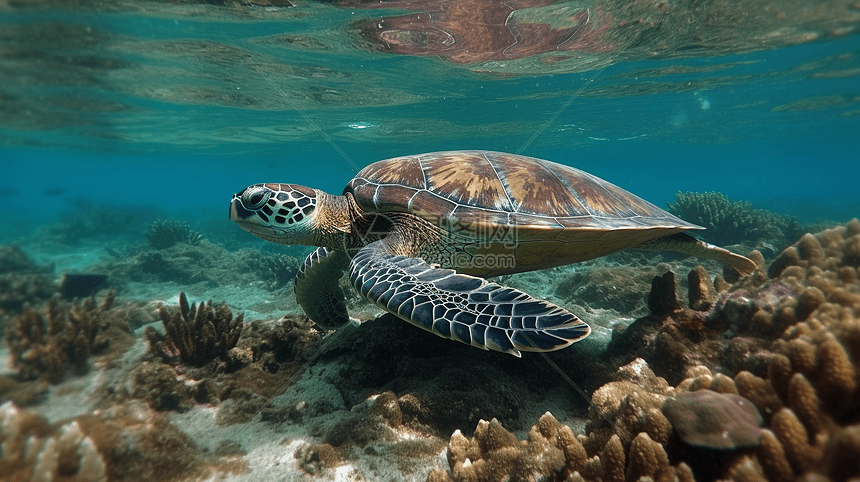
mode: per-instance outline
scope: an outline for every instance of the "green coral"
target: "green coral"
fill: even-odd
[[[294,280],[300,264],[299,260],[293,256],[282,254],[273,254],[265,256],[261,259],[262,263],[267,269],[272,278],[271,286],[277,289],[288,285]]]
[[[164,249],[172,246],[178,243],[182,243],[197,246],[203,238],[201,234],[192,230],[190,226],[186,223],[173,220],[160,220],[152,223],[149,227],[149,231],[146,236],[151,246],[158,250]]]
[[[666,203],[671,213],[687,221],[708,228],[703,237],[713,243],[723,245],[738,244],[746,242],[757,242],[763,239],[783,239],[788,234],[799,230],[797,221],[792,218],[781,216],[766,210],[753,208],[749,201],[733,201],[723,194],[715,192],[698,193],[694,192],[677,192],[674,202]]]

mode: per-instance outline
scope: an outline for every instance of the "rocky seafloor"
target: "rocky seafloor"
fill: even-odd
[[[524,353],[522,358],[479,350],[423,332],[349,295],[350,312],[360,320],[336,332],[321,332],[297,307],[288,281],[301,253],[271,254],[183,234],[176,242],[116,250],[92,240],[59,257],[61,247],[30,244],[0,247],[0,317],[6,342],[0,354],[0,472],[2,480],[135,480],[566,481],[857,480],[860,476],[860,402],[857,387],[860,344],[860,222],[855,221],[803,237],[785,250],[751,252],[760,270],[740,280],[702,261],[630,252],[579,265],[509,277],[499,281],[571,309],[594,328],[594,335],[570,348],[548,354]],[[108,276],[91,287],[92,296],[72,296],[73,273]],[[150,239],[172,226],[151,227]]]

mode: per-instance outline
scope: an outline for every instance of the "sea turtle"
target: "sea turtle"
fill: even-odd
[[[483,278],[548,268],[587,260],[628,248],[670,250],[728,263],[744,276],[757,268],[751,260],[694,238],[682,231],[704,229],[686,222],[616,186],[583,171],[549,161],[512,154],[484,151],[451,151],[399,157],[373,163],[362,169],[347,185],[341,197],[296,184],[255,184],[232,196],[228,217],[251,234],[273,242],[320,247],[306,258],[297,275],[295,289],[297,301],[312,320],[325,329],[335,329],[349,320],[339,280],[347,270],[350,282],[362,296],[400,318],[437,335],[485,349],[520,355],[520,351],[549,351],[561,349],[589,335],[590,327],[564,308]]]

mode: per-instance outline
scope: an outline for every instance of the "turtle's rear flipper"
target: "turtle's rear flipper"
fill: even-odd
[[[383,239],[372,243],[361,249],[351,262],[349,270],[350,281],[361,294],[377,305],[402,319],[439,336],[475,346],[520,356],[520,351],[551,351],[563,348],[588,336],[591,328],[571,313],[551,303],[533,298],[521,291],[491,283],[481,278],[461,274],[449,269],[435,269],[421,259],[392,254]]]
[[[336,329],[348,322],[349,318],[344,295],[339,283],[349,263],[350,258],[346,252],[333,250],[321,247],[306,257],[296,276],[295,285],[295,293],[297,302],[303,309],[309,318],[325,329]]]
[[[701,258],[712,259],[729,265],[743,276],[751,275],[758,267],[753,261],[745,257],[731,252],[723,248],[707,243],[685,233],[678,233],[671,235],[651,240],[637,246],[635,248],[656,251],[673,251]]]

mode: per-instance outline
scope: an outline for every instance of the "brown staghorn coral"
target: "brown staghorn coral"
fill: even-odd
[[[241,334],[243,325],[243,313],[234,318],[225,303],[213,309],[212,302],[189,305],[184,292],[180,292],[178,309],[159,308],[158,312],[165,330],[165,336],[149,326],[145,331],[149,352],[159,356],[166,362],[171,363],[181,362],[196,367],[201,367],[216,359],[227,362],[229,350],[235,347]]]
[[[114,293],[109,291],[98,305],[93,298],[87,298],[82,301],[66,302],[55,296],[40,310],[27,306],[22,313],[12,319],[6,329],[6,341],[11,354],[11,366],[18,371],[18,378],[25,380],[41,379],[54,383],[60,383],[70,369],[79,375],[87,372],[89,368],[88,359],[91,353],[112,354],[110,358],[116,358],[132,341],[129,324],[125,321],[129,311],[124,306],[114,307]]]
[[[509,480],[635,481],[644,476],[653,480],[754,480],[779,482],[802,479],[841,482],[856,479],[860,471],[860,363],[860,222],[853,220],[845,225],[804,237],[777,257],[766,272],[760,259],[760,271],[731,285],[719,276],[708,287],[706,271],[691,274],[700,295],[690,296],[691,303],[707,299],[712,302],[696,304],[704,312],[678,305],[663,276],[652,291],[652,314],[614,332],[606,363],[626,364],[612,381],[594,392],[585,434],[574,437],[586,453],[573,457],[575,450],[564,451],[566,470],[549,469],[520,478],[513,461],[524,452],[530,441],[505,442],[506,447],[516,447],[516,454],[508,454],[505,474]],[[763,429],[752,428],[755,447],[718,451],[690,446],[679,435],[679,427],[662,427],[659,419],[647,419],[651,410],[672,400],[703,396],[703,390],[740,396],[755,406],[763,418]],[[488,456],[498,468],[498,453],[473,449],[475,442],[456,433],[449,444],[450,472],[435,470],[427,480],[492,480],[474,476],[475,467],[486,466]],[[712,416],[713,428],[729,430],[732,425]],[[575,472],[569,469],[573,458],[579,461]]]

